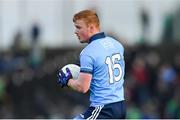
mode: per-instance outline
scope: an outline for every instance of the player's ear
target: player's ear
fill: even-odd
[[[89,24],[89,29],[90,33],[93,33],[95,28],[93,24]]]
[[[90,29],[94,29],[94,24],[90,23],[89,25]]]

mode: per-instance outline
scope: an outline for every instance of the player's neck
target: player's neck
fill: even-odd
[[[100,33],[100,30],[96,29],[98,30],[94,30],[91,35],[92,36],[96,35],[96,34]]]

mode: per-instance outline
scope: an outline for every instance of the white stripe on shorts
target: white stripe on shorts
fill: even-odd
[[[97,107],[93,110],[92,115],[88,118],[86,119],[89,120],[95,120],[98,116],[101,110],[104,106],[99,106]]]

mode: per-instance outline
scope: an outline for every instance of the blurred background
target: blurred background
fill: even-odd
[[[44,118],[52,119],[55,118],[71,118],[85,110],[89,104],[88,99],[88,94],[77,93],[69,88],[62,89],[57,83],[57,77],[58,69],[69,63],[77,63],[80,51],[86,46],[80,44],[74,33],[74,28],[72,20],[73,15],[77,12],[84,9],[92,9],[96,10],[100,18],[102,31],[110,36],[114,36],[124,45],[125,49],[126,72],[125,79],[125,95],[127,106],[127,118],[140,119],[154,118],[158,119],[169,118],[173,119],[180,118],[180,38],[180,0],[0,0],[0,118]]]

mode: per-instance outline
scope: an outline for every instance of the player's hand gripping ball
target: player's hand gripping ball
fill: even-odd
[[[58,78],[58,82],[61,86],[62,87],[67,86],[69,79],[73,78],[71,79],[77,79],[79,75],[80,71],[80,67],[78,65],[72,64],[68,64],[66,65],[59,71]]]
[[[69,69],[72,75],[72,79],[77,79],[79,75],[80,71],[80,67],[78,65],[74,64],[68,64],[66,65],[62,68],[62,71],[65,73],[67,73],[66,68],[70,68]]]

